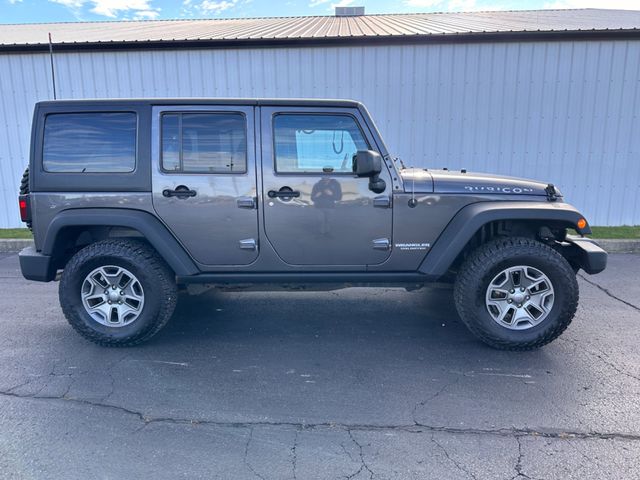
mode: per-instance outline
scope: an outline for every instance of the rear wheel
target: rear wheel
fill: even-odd
[[[59,286],[59,297],[64,314],[73,328],[87,339],[104,346],[131,346],[146,341],[158,332],[169,320],[175,307],[177,296],[177,290],[171,270],[152,248],[142,242],[129,240],[106,240],[89,245],[74,255],[64,269]]]
[[[545,244],[529,238],[505,238],[492,241],[478,248],[463,263],[457,277],[454,292],[455,304],[461,318],[471,332],[484,342],[495,348],[511,350],[528,350],[540,347],[554,340],[568,327],[576,311],[579,293],[577,281],[572,267],[561,254]]]

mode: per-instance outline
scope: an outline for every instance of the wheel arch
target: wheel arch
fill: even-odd
[[[47,229],[41,251],[43,255],[51,256],[54,260],[57,268],[63,268],[69,258],[67,252],[70,246],[88,244],[105,238],[122,237],[131,237],[143,239],[153,247],[169,266],[176,275],[192,275],[198,273],[198,268],[182,246],[168,229],[152,214],[140,210],[124,209],[94,208],[96,209],[72,209],[63,211],[54,217]]]
[[[572,206],[566,203],[520,202],[480,202],[466,206],[458,212],[444,229],[419,267],[420,272],[434,279],[444,276],[470,245],[475,237],[488,227],[505,222],[515,227],[518,235],[522,235],[523,229],[535,234],[543,226],[549,227],[574,228],[580,235],[591,234],[591,229],[587,223],[583,228],[578,227],[578,222],[585,217]]]

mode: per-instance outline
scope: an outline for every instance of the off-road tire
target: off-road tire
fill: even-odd
[[[144,242],[133,240],[112,239],[96,242],[77,252],[70,260],[63,271],[59,287],[59,297],[63,312],[69,323],[80,335],[97,344],[110,347],[124,347],[137,345],[148,340],[161,330],[169,320],[175,308],[177,297],[177,290],[173,273],[156,251]],[[121,327],[111,327],[100,324],[89,315],[82,304],[81,293],[82,284],[87,275],[94,269],[106,265],[122,266],[136,276],[144,289],[145,301],[139,317],[129,324]]]
[[[22,195],[27,195],[30,193],[29,186],[29,167],[27,167],[24,172],[22,177],[19,189],[19,194]],[[32,222],[26,222],[26,225],[28,229],[32,231]]]
[[[510,237],[491,241],[479,247],[468,256],[461,266],[454,287],[454,299],[457,310],[462,320],[471,332],[482,341],[494,348],[505,350],[532,350],[546,345],[561,335],[571,322],[575,314],[579,297],[579,288],[573,268],[561,254],[549,246],[530,238]],[[485,301],[486,291],[491,280],[504,269],[515,265],[526,265],[538,269],[548,277],[553,285],[555,298],[550,313],[538,324],[525,330],[512,330],[498,324],[488,312]]]

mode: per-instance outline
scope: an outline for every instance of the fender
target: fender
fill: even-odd
[[[48,227],[42,249],[42,255],[53,256],[55,241],[60,231],[65,227],[82,226],[103,226],[126,227],[136,230],[141,233],[144,237],[156,250],[178,276],[198,274],[199,270],[184,248],[161,222],[151,214],[140,210],[109,208],[90,208],[65,210],[55,216]]]
[[[542,220],[566,222],[582,235],[592,233],[588,223],[583,229],[577,226],[578,221],[583,218],[582,214],[570,204],[557,202],[549,203],[522,201],[524,202],[514,201],[512,202],[480,202],[469,205],[461,209],[453,218],[438,238],[420,266],[418,271],[432,278],[438,278],[445,274],[463,249],[481,227],[490,222],[502,220]]]

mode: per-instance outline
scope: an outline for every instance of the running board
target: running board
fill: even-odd
[[[200,283],[220,285],[259,284],[306,284],[323,283],[367,285],[372,284],[406,284],[425,283],[433,280],[427,275],[411,272],[399,272],[395,273],[381,272],[302,272],[252,273],[205,273],[188,276],[177,276],[176,281],[180,284],[189,284]]]

